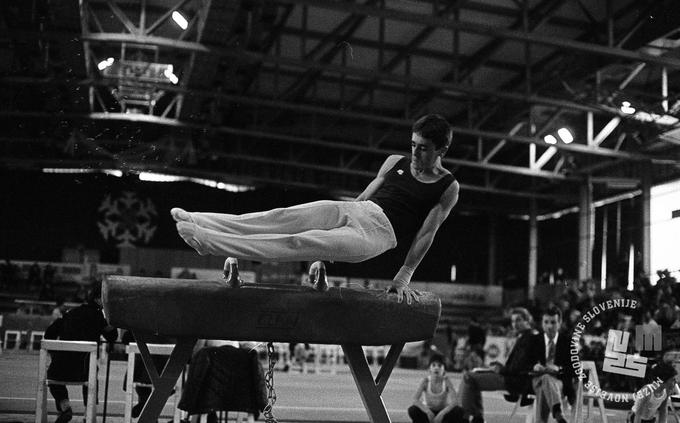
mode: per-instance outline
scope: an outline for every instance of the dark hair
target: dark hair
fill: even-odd
[[[428,362],[428,366],[435,362],[438,362],[442,364],[443,365],[445,365],[445,359],[443,355],[441,354],[435,353],[431,355]]]
[[[542,316],[546,316],[545,315],[551,316],[556,315],[558,316],[560,321],[562,321],[562,312],[558,307],[554,306],[551,306],[543,310]]]
[[[101,297],[101,293],[102,281],[100,280],[93,280],[89,288],[87,295],[87,301],[90,302],[94,302]]]
[[[418,119],[412,126],[412,132],[417,134],[433,143],[437,149],[447,148],[450,146],[452,139],[452,130],[451,125],[447,122],[445,118],[437,114],[428,114]]]
[[[671,378],[676,376],[677,372],[673,366],[664,362],[662,362],[655,365],[651,368],[651,376],[653,380],[657,378],[664,382]]]

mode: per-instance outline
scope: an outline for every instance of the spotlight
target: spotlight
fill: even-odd
[[[112,57],[107,58],[107,59],[100,62],[99,62],[97,66],[100,71],[105,69],[109,67],[114,63],[114,58]]]
[[[557,131],[558,135],[562,141],[566,144],[573,142],[574,138],[570,131],[566,128],[561,128]]]
[[[627,101],[623,101],[620,109],[622,113],[627,114],[634,114],[636,110],[635,108],[631,106],[631,103]]]
[[[172,65],[168,65],[164,71],[163,73],[173,84],[177,84],[178,82],[178,77],[174,74]]]
[[[180,13],[177,11],[173,11],[172,16],[172,18],[175,22],[182,30],[186,30],[188,27],[188,22],[186,18]]]
[[[549,144],[553,145],[557,143],[557,138],[556,140],[555,136],[549,134],[544,137],[544,141],[548,144]]]

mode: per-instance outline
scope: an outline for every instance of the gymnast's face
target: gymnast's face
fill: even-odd
[[[411,150],[411,164],[414,169],[420,171],[433,169],[441,155],[442,155],[443,149],[437,149],[432,141],[424,138],[417,133],[412,133]]]

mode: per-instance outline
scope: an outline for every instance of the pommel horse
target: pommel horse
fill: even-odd
[[[239,280],[236,260],[229,258],[225,264],[225,280],[207,280],[114,276],[106,276],[102,289],[102,297],[105,314],[111,325],[132,331],[153,385],[153,390],[139,418],[139,423],[154,423],[159,416],[198,339],[216,339],[264,342],[300,342],[341,345],[365,408],[372,423],[390,423],[381,395],[405,343],[432,338],[439,319],[441,307],[440,299],[430,293],[423,293],[419,302],[410,305],[398,303],[395,295],[387,295],[381,290],[328,287],[323,263],[316,261],[309,270],[315,286],[298,286],[267,284],[244,284]],[[162,373],[154,367],[147,345],[152,333],[176,338],[177,343]],[[362,348],[363,344],[369,346],[391,345],[389,351],[374,381]]]

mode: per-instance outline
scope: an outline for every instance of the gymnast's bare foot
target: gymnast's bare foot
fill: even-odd
[[[180,208],[171,208],[170,212],[173,218],[176,222],[186,222],[195,223],[190,213]]]
[[[200,255],[207,255],[208,253],[200,242],[198,238],[199,234],[198,235],[199,230],[198,226],[193,223],[181,221],[179,221],[176,225],[178,233],[188,245],[195,249]]]

